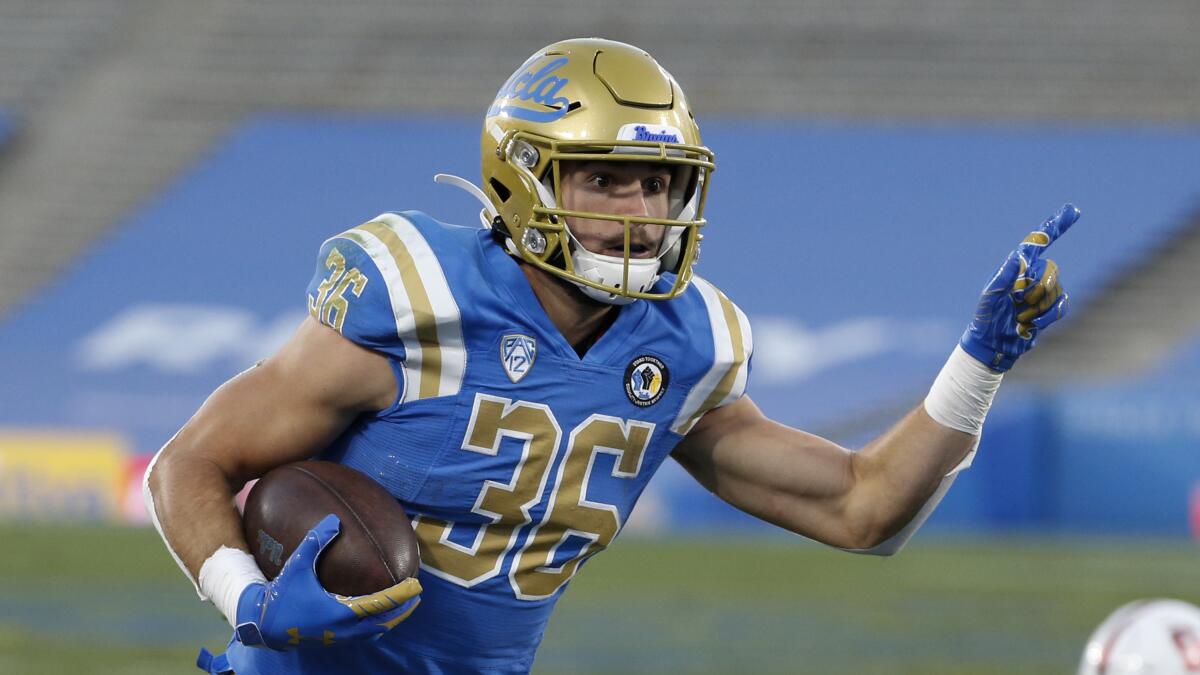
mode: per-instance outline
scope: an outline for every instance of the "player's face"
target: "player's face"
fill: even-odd
[[[567,209],[637,217],[667,218],[669,206],[668,195],[671,178],[670,170],[662,165],[645,162],[622,162],[593,161],[589,162],[563,162],[561,184],[563,207]],[[617,257],[624,257],[624,225],[618,221],[569,217],[567,224],[573,234],[585,248],[594,253]],[[630,254],[632,258],[650,258],[656,255],[667,229],[661,225],[634,223],[630,232]]]

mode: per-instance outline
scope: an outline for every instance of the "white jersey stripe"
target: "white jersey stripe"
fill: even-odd
[[[744,357],[736,364],[737,374],[733,386],[728,394],[721,401],[718,406],[725,405],[734,401],[745,393],[749,374],[749,366],[750,356],[753,351],[753,340],[750,326],[747,316],[735,305],[726,299],[736,314],[741,336]]]
[[[460,311],[437,256],[416,227],[407,219],[397,214],[385,213],[376,219],[389,224],[400,236],[412,257],[429,299],[436,323],[437,341],[441,351],[441,365],[437,396],[455,396],[461,388],[466,369],[467,353],[462,330]]]
[[[410,393],[415,394],[420,391],[421,379],[422,348],[416,334],[416,322],[397,263],[384,244],[379,238],[367,231],[356,228],[338,236],[349,239],[359,245],[372,259],[381,274],[386,286],[393,314],[397,332],[405,351],[404,371],[405,375],[404,390],[401,396],[402,401],[411,400]]]
[[[340,236],[357,242],[375,263],[384,280],[392,307],[398,335],[405,350],[404,370],[406,382],[401,402],[458,394],[466,368],[466,352],[462,335],[459,310],[435,255],[416,227],[401,216],[385,214]]]
[[[736,400],[744,392],[746,381],[745,363],[748,358],[748,350],[744,349],[742,339],[749,336],[748,323],[743,325],[741,313],[709,283],[697,275],[692,281],[705,302],[712,332],[714,351],[713,364],[700,381],[690,391],[672,427],[672,431],[681,435],[687,434],[707,409]],[[740,335],[733,335],[727,317],[726,303],[737,313]],[[739,368],[731,381],[726,377],[731,368]],[[730,388],[726,391],[719,391],[723,383]],[[715,395],[720,397],[710,401]]]

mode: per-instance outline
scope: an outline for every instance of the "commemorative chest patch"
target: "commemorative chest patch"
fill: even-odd
[[[658,402],[664,395],[669,384],[669,372],[665,364],[659,358],[649,355],[645,355],[635,358],[627,367],[625,373],[625,391],[630,402],[639,407],[648,407]]]
[[[537,351],[537,344],[535,338],[522,334],[509,334],[503,336],[501,340],[501,361],[508,377],[514,384],[519,382],[530,370],[535,362]]]

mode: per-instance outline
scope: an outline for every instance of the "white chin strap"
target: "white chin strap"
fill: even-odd
[[[648,292],[658,280],[664,267],[673,268],[679,257],[684,227],[669,227],[656,255],[651,258],[629,258],[628,291],[641,293]],[[576,273],[586,279],[614,287],[620,287],[624,276],[625,258],[592,253],[579,243],[568,226],[566,230],[572,245],[572,255]],[[607,304],[622,305],[632,303],[636,298],[622,296],[580,284],[576,284],[587,297]],[[699,192],[698,188],[690,200],[674,218],[681,220],[691,220],[695,216]],[[543,200],[550,195],[542,193]]]
[[[564,229],[569,239],[570,251],[575,273],[587,280],[612,287],[621,288],[625,273],[625,258],[594,253],[586,249],[575,237],[567,225]],[[629,259],[628,290],[635,292],[647,292],[660,277],[662,251],[651,259]],[[572,281],[585,296],[602,303],[616,305],[625,305],[634,302],[637,298],[623,296]],[[551,191],[534,177],[528,168],[518,163],[513,164],[529,178],[544,206],[557,209],[557,202]]]
[[[625,273],[625,258],[598,254],[587,250],[574,239],[571,234],[573,260],[576,274],[590,281],[613,287],[621,287]],[[658,257],[644,259],[632,258],[628,261],[628,290],[634,292],[647,292],[659,278],[661,262]],[[575,284],[589,298],[603,303],[615,305],[625,305],[633,302],[638,298],[622,296],[582,284]]]

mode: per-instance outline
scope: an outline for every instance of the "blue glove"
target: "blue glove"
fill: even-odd
[[[327,515],[309,532],[288,560],[276,578],[270,582],[252,584],[243,591],[239,599],[236,615],[235,639],[247,646],[263,645],[277,651],[312,645],[328,645],[340,642],[377,638],[408,617],[418,604],[422,585],[413,577],[383,590],[366,596],[346,597],[329,593],[321,586],[316,573],[316,560],[338,533],[341,523],[335,515]]]
[[[974,316],[959,342],[966,352],[995,371],[1002,372],[1009,370],[1020,356],[1034,347],[1038,331],[1068,314],[1069,297],[1061,288],[1058,267],[1054,261],[1040,259],[1045,250],[1074,224],[1081,214],[1072,204],[1065,204],[1058,213],[1044,222],[1039,229],[1029,234],[1007,258],[996,274],[984,289]]]

